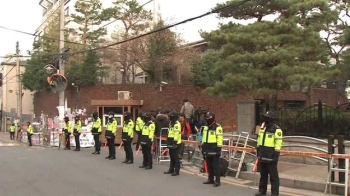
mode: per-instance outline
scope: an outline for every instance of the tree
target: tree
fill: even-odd
[[[89,50],[85,58],[83,63],[74,65],[68,70],[67,75],[68,78],[77,85],[93,85],[97,83],[98,75],[99,77],[98,72],[99,58],[96,51],[94,50]]]
[[[203,32],[202,35],[219,54],[208,53],[213,60],[217,54],[221,57],[213,63],[215,74],[221,77],[213,86],[207,88],[207,92],[211,94],[218,94],[222,96],[234,96],[241,90],[247,90],[257,97],[262,97],[271,102],[272,105],[276,103],[278,91],[285,90],[289,90],[290,85],[297,85],[301,88],[306,87],[310,88],[316,85],[320,85],[323,80],[335,75],[339,72],[333,68],[328,67],[328,58],[326,44],[319,36],[319,31],[321,30],[320,21],[324,22],[324,18],[320,19],[317,12],[313,12],[313,9],[325,6],[324,2],[316,0],[302,3],[298,2],[280,0],[278,1],[255,1],[240,7],[234,7],[219,13],[220,17],[232,17],[236,19],[248,19],[257,18],[256,22],[246,25],[241,25],[230,23],[221,25],[219,30],[208,33]],[[274,21],[263,21],[264,17],[278,13],[281,15]],[[225,6],[220,4],[216,8]],[[224,5],[234,2],[230,1]]]
[[[44,34],[45,37],[55,38],[53,39],[48,39],[39,37],[37,41],[34,41],[33,46],[33,50],[32,57],[27,63],[26,68],[22,76],[22,80],[23,88],[32,91],[40,91],[48,89],[49,87],[47,83],[47,75],[43,67],[47,64],[57,64],[58,55],[59,51],[59,42],[56,40],[59,39],[59,18],[57,14],[54,14],[49,23]]]
[[[98,28],[95,26],[101,25],[102,21],[107,21],[109,18],[103,15],[102,3],[98,0],[78,0],[75,5],[75,10],[78,14],[72,14],[70,16],[73,20],[80,27],[76,28],[70,28],[70,32],[82,42],[84,46],[96,46],[100,41],[101,36],[105,36],[107,32],[105,28]],[[95,27],[98,29],[93,29]]]
[[[113,7],[108,8],[103,12],[107,17],[112,19],[117,20],[120,25],[118,25],[116,30],[111,37],[111,42],[113,43],[122,41],[139,35],[143,33],[148,30],[150,26],[150,22],[152,18],[152,13],[146,10],[135,0],[117,0],[113,2]],[[119,44],[106,51],[106,60],[112,65],[111,71],[116,73],[114,77],[117,78],[117,73],[121,73],[121,83],[131,82],[133,83],[135,79],[136,69],[136,63],[135,59],[140,50],[139,46],[138,41],[130,41],[125,43]]]
[[[211,86],[215,84],[215,81],[220,80],[220,76],[216,74],[213,70],[213,65],[218,61],[221,59],[221,55],[220,51],[211,49],[212,50],[208,50],[201,60],[199,60],[195,63],[194,64],[192,68],[193,78],[192,78],[194,85],[200,86],[203,87],[207,87]]]

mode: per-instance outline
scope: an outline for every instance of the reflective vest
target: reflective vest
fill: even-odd
[[[144,126],[143,126],[140,140],[141,144],[147,144],[147,142],[153,142],[154,138],[155,130],[155,123],[152,121],[147,122]]]
[[[114,136],[116,135],[117,127],[117,120],[113,118],[113,120],[111,123],[109,118],[106,129],[107,132],[111,132]]]
[[[65,124],[64,130],[67,130],[68,133],[72,133],[72,123],[73,122],[69,121],[66,123]]]
[[[97,129],[98,131],[99,134],[102,130],[101,121],[101,119],[99,117],[93,122],[93,128]]]
[[[175,145],[181,144],[181,125],[179,121],[177,121],[173,124],[170,124],[170,125],[167,138],[167,146],[169,147],[173,147]]]
[[[27,129],[27,134],[33,134],[33,130],[34,132],[33,127],[32,125],[31,125],[29,125]]]
[[[76,123],[75,121],[74,129],[74,133],[81,133],[82,125],[81,121],[79,119]]]
[[[138,117],[136,121],[135,131],[137,131],[137,132],[141,131],[145,123],[144,122],[141,117]]]
[[[259,131],[257,142],[257,147],[259,147],[258,154],[259,159],[263,161],[273,161],[274,153],[275,151],[279,151],[282,147],[283,143],[282,136],[283,138],[283,133],[280,127],[279,126],[274,124],[268,129],[265,127],[261,128]]]
[[[210,126],[204,126],[202,133],[202,150],[204,154],[216,154],[217,150],[217,147],[222,147],[223,143],[223,130],[220,124],[216,123]]]
[[[133,120],[130,119],[129,121],[124,121],[122,136],[122,140],[124,141],[128,141],[129,139],[133,139],[134,130],[135,126]]]
[[[15,126],[10,126],[10,132],[15,132]]]

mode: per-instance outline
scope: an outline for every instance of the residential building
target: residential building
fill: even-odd
[[[16,65],[16,58],[10,58],[5,59],[1,64],[0,71],[2,75],[2,79],[1,94],[0,98],[1,102],[1,116],[2,122],[7,122],[10,120],[12,123],[18,116],[18,104],[17,100],[19,89],[18,81],[17,74],[18,76]],[[34,107],[33,103],[34,97],[34,93],[27,90],[22,89],[22,123],[24,123],[32,120],[34,116]],[[25,71],[26,60],[21,58],[20,63],[20,72],[21,74]],[[2,127],[6,123],[2,123]],[[6,56],[11,56],[10,54]]]
[[[37,35],[35,39],[37,40],[39,37],[44,35],[46,27],[50,21],[50,19],[55,13],[59,13],[60,4],[60,0],[39,0],[39,4],[43,9],[43,17],[41,23],[37,28],[34,34]],[[121,83],[121,77],[125,70],[121,69],[119,65],[116,65],[108,62],[101,58],[102,66],[109,67],[108,75],[102,78],[103,83],[110,84],[116,84]],[[78,0],[65,0],[65,22],[66,28],[74,28],[76,25],[70,17],[70,15],[76,13],[74,6]],[[130,81],[133,81],[133,77],[135,77],[134,82],[137,83],[144,83],[144,78],[142,70],[138,67],[133,67],[133,73],[128,74],[130,78]],[[153,5],[149,5],[145,6],[145,9],[150,9],[152,6],[155,17],[153,18],[159,18],[158,14],[160,9],[159,7],[158,0],[154,0]],[[107,29],[108,33],[105,38],[109,39],[114,31],[116,30],[118,23],[107,25]],[[104,8],[112,5],[112,0],[100,0]],[[94,26],[88,28],[97,29],[101,26]],[[100,25],[105,25],[106,22]]]

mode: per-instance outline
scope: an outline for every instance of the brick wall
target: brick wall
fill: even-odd
[[[209,96],[201,92],[204,90],[195,86],[164,85],[161,92],[158,86],[151,84],[130,84],[128,85],[107,85],[87,87],[80,87],[80,91],[78,94],[75,87],[69,88],[65,91],[65,96],[68,101],[68,107],[73,108],[77,106],[86,108],[89,115],[95,108],[91,106],[91,100],[105,100],[118,99],[118,91],[130,91],[133,95],[133,99],[138,100],[144,100],[144,104],[140,110],[147,111],[152,109],[156,109],[160,107],[164,109],[180,109],[184,98],[188,98],[195,108],[202,107],[202,109],[207,109],[216,113],[218,122],[225,126],[236,125],[237,105],[237,100],[249,100],[253,98],[248,95],[243,95],[233,98],[226,99],[215,96]],[[328,105],[333,105],[335,93],[333,90],[315,89],[310,93],[311,99],[307,93],[293,92],[281,92],[279,95],[279,100],[303,100],[308,102],[306,103],[314,102],[311,100],[316,100],[316,102],[320,99]],[[40,115],[42,111],[50,116],[58,115],[58,112],[56,108],[58,104],[58,94],[50,91],[35,93],[34,98],[34,111],[37,117]]]

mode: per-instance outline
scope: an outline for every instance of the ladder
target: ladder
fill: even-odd
[[[233,150],[232,150],[230,154],[230,165],[235,161],[239,161],[238,168],[236,169],[230,167],[229,169],[235,171],[236,171],[235,179],[236,177],[237,179],[239,175],[241,170],[242,164],[243,164],[246,152],[247,151]],[[235,146],[236,147],[243,147],[245,148],[247,146],[249,138],[249,133],[247,132],[241,132],[238,136]],[[242,154],[238,157],[239,154],[237,153],[241,153]],[[241,141],[241,140],[243,140],[242,144]]]
[[[349,169],[349,159],[345,159],[345,167],[344,169],[337,167],[336,169],[334,166],[334,159],[332,156],[330,163],[329,162],[330,169],[328,173],[326,185],[325,190],[325,194],[327,193],[328,187],[329,185],[329,195],[332,195],[332,185],[340,187],[344,187],[344,195],[347,196],[348,196],[348,185],[349,181],[348,177]],[[331,180],[332,172],[345,172],[345,181],[344,183],[338,182],[332,182]]]

